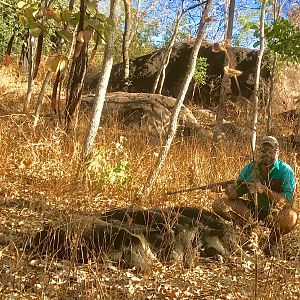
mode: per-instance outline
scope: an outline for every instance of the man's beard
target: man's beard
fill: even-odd
[[[262,156],[264,157],[261,157],[261,164],[265,166],[270,166],[274,163],[274,159],[266,156]]]

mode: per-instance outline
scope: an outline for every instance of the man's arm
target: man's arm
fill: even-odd
[[[273,191],[269,187],[258,181],[254,181],[256,182],[251,182],[247,183],[248,188],[250,193],[252,193],[252,194],[256,192],[260,194],[264,194],[269,200],[272,204],[278,208],[283,209],[281,208],[291,207],[293,201],[289,201],[285,195],[285,193],[281,193]]]
[[[215,192],[220,192],[225,191],[226,196],[231,200],[235,200],[239,197],[243,196],[243,195],[248,193],[248,189],[247,184],[253,180],[252,177],[252,170],[253,166],[252,162],[246,165],[242,170],[237,179],[237,180],[236,184],[232,184],[227,186],[225,189],[220,187],[221,186],[217,186],[212,190]]]
[[[294,172],[290,166],[286,164],[283,166],[282,179],[283,180],[282,187],[282,191],[278,192],[279,191],[274,191],[267,186],[263,186],[262,191],[269,199],[273,204],[275,206],[276,206],[281,209],[284,207],[291,207],[294,199],[295,183],[295,176]]]
[[[288,206],[291,206],[291,204],[288,200],[283,193],[280,193],[273,191],[270,189],[265,185],[260,182],[257,182],[253,183],[249,183],[249,189],[251,192],[255,192],[255,191],[261,194],[263,194],[269,199],[272,204],[280,207],[281,208]]]

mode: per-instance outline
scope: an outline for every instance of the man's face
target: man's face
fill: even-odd
[[[278,157],[279,151],[278,149],[269,144],[264,144],[260,146],[259,151],[259,155],[260,161],[262,165],[269,166],[273,164],[274,162]]]

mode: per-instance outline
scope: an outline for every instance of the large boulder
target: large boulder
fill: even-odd
[[[142,56],[132,60],[130,65],[131,73],[128,85],[122,81],[123,71],[123,64],[114,65],[112,71],[108,88],[109,92],[120,91],[151,93],[154,82],[155,76],[162,62],[163,49],[150,54]],[[186,101],[191,101],[207,108],[210,108],[218,103],[224,64],[224,52],[212,52],[212,43],[203,42],[198,55],[207,58],[208,66],[207,73],[208,77],[205,85],[195,88],[193,79],[186,95]],[[180,88],[188,67],[188,63],[192,49],[194,43],[190,42],[176,45],[173,50],[169,64],[166,70],[166,76],[162,94],[177,98]],[[233,59],[236,63],[236,69],[243,72],[238,78],[242,96],[248,99],[252,96],[254,84],[257,58],[257,51],[245,48],[233,47],[231,52]],[[284,72],[279,81],[276,90],[281,91],[280,93],[276,93],[276,99],[273,111],[277,113],[294,108],[294,102],[300,95],[297,85],[293,85],[290,76],[291,70]],[[261,77],[261,97],[267,99],[268,97],[271,80],[270,76],[271,62],[265,55],[262,62]],[[86,90],[94,90],[97,84],[99,77],[99,73],[89,73],[86,78],[85,83]],[[231,81],[231,100],[235,100],[239,94],[237,86],[233,78]],[[287,82],[289,92],[287,97],[286,93],[282,93],[284,89],[285,82]],[[295,80],[299,80],[299,70],[293,72]]]
[[[134,126],[143,127],[149,135],[152,141],[158,141],[165,138],[173,109],[176,102],[174,98],[162,95],[146,93],[113,92],[108,94],[107,92],[102,114],[102,121],[117,120],[120,125],[129,126]],[[210,139],[213,135],[215,123],[215,115],[212,111],[203,109],[197,109],[194,113],[183,104],[179,117],[177,131],[177,135],[182,137],[195,136],[201,139]],[[234,137],[239,137],[244,133],[240,129],[231,122],[224,120],[223,124],[221,129],[224,135]],[[84,95],[81,106],[85,113],[89,114],[94,100],[94,95]]]

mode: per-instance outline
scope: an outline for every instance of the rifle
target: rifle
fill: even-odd
[[[236,183],[236,180],[227,180],[229,181],[224,181],[216,183],[212,183],[201,186],[185,189],[175,191],[167,192],[167,195],[173,195],[173,194],[189,192],[199,190],[205,190],[210,189],[215,186],[218,185],[218,186],[227,187],[228,185]]]

